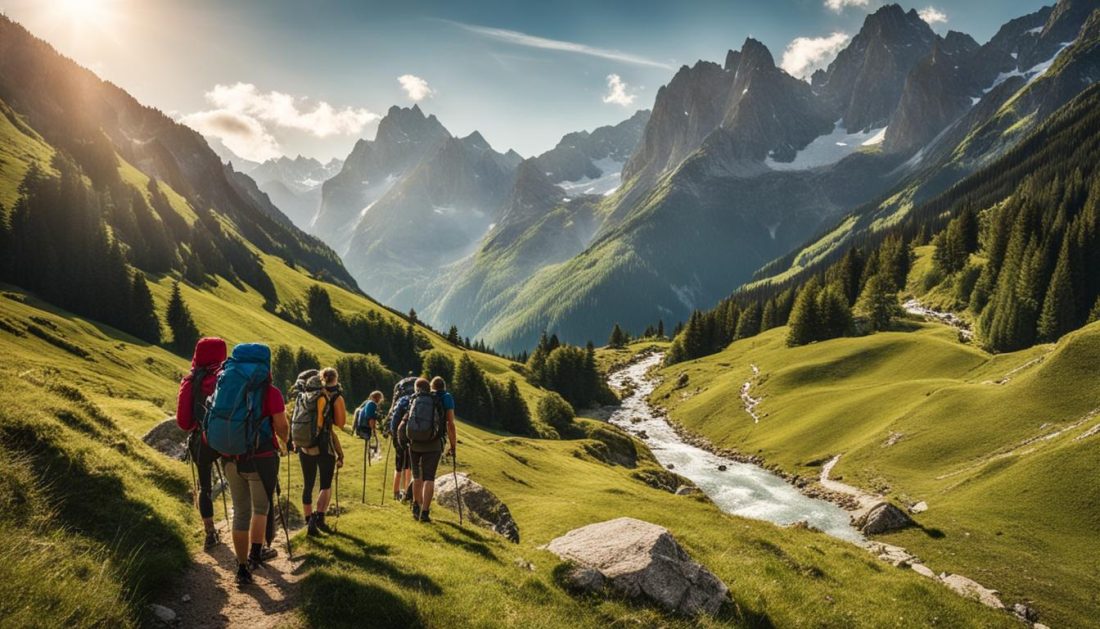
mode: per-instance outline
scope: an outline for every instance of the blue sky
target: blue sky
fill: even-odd
[[[762,40],[780,63],[787,48],[797,39],[788,66],[804,72],[826,61],[882,2],[875,0],[657,1],[467,2],[441,1],[363,2],[259,0],[0,0],[0,9],[69,56],[134,94],[138,99],[208,133],[219,135],[240,154],[256,159],[280,154],[343,157],[359,137],[373,138],[378,118],[392,105],[407,106],[417,102],[458,136],[478,129],[499,150],[514,148],[527,157],[551,148],[564,133],[619,122],[638,109],[651,107],[658,88],[681,66],[702,58],[722,62],[727,49],[739,47],[747,35]],[[924,0],[902,7],[926,10],[935,31],[961,30],[985,42],[1005,20],[1036,10],[1045,3],[1034,0]]]

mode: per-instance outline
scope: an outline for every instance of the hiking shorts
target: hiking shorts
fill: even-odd
[[[422,452],[411,451],[411,465],[414,479],[429,482],[434,482],[438,466],[442,455],[442,451]]]
[[[407,445],[403,444],[399,440],[394,439],[393,445],[395,452],[395,472],[401,472],[410,469],[409,453]]]
[[[323,491],[331,488],[336,464],[336,457],[328,454],[311,455],[300,451],[299,457],[304,483],[302,498],[302,503],[307,505],[312,504],[312,498],[313,486],[320,470],[320,490]]]
[[[273,499],[272,495],[277,482],[279,457],[271,456],[240,462],[228,459],[224,464],[225,474],[229,483],[234,512],[232,526],[233,531],[249,531],[252,516],[266,516],[272,511]]]

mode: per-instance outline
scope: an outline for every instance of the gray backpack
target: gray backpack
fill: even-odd
[[[325,393],[319,376],[314,375],[305,380],[301,387],[296,386],[297,396],[291,423],[291,438],[297,446],[310,448],[318,446],[319,437],[322,430],[328,426],[329,422],[327,417],[323,428],[317,426],[317,415],[318,401]],[[333,405],[329,404],[326,410],[327,413]]]
[[[413,443],[428,443],[440,439],[443,433],[444,416],[442,403],[437,396],[431,393],[418,392],[411,399],[408,414],[405,424],[405,433],[409,441]]]

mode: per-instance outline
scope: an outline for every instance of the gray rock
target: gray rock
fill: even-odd
[[[910,513],[915,514],[919,514],[924,512],[928,510],[928,506],[925,501],[921,501],[917,503],[912,505],[908,509]]]
[[[456,486],[454,474],[446,474],[436,479],[435,486],[435,499],[438,504],[456,511],[459,507],[459,494],[461,494],[463,515],[479,525],[490,529],[515,543],[519,542],[519,530],[506,505],[482,485],[469,479],[465,473],[458,473]]]
[[[141,438],[145,443],[166,456],[181,461],[186,459],[186,446],[187,434],[177,426],[175,417],[171,417],[158,423]]]
[[[897,530],[913,525],[913,520],[902,510],[888,502],[881,502],[871,507],[866,513],[854,519],[853,525],[866,535],[873,535]]]
[[[176,623],[178,619],[176,612],[165,606],[153,603],[148,606],[149,609],[158,622],[169,625],[172,625]]]
[[[187,603],[192,601],[192,597],[188,594],[186,594],[181,597],[181,601]]]
[[[936,579],[937,575],[929,568],[923,564],[919,563],[912,563],[909,567],[915,572],[927,578]]]
[[[677,376],[676,387],[678,388],[682,388],[686,386],[689,382],[689,376],[686,372],[682,372]]]
[[[718,466],[718,470],[723,472],[728,470],[728,468],[727,466],[723,464]]]
[[[647,598],[666,610],[694,617],[703,613],[714,615],[729,598],[729,588],[706,568],[692,560],[665,528],[636,519],[623,517],[579,528],[551,541],[545,548],[574,565],[565,575],[565,582],[573,588],[598,592],[608,590],[631,599]]]
[[[683,485],[676,489],[675,495],[698,495],[702,493],[698,487]]]
[[[1004,609],[1004,605],[999,598],[999,592],[986,588],[978,583],[964,576],[955,574],[947,575],[941,575],[940,580],[947,586],[962,596],[976,600],[989,607],[996,609]]]
[[[1022,620],[1033,623],[1039,620],[1039,613],[1028,605],[1023,603],[1015,603],[1012,607],[1012,613]]]

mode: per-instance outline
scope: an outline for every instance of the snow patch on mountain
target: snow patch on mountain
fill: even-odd
[[[843,121],[839,120],[835,123],[833,132],[818,137],[798,153],[792,162],[778,162],[770,154],[764,162],[771,170],[786,171],[807,170],[833,164],[864,147],[880,144],[885,139],[886,127],[865,131],[848,132],[844,127]]]
[[[609,195],[617,189],[621,182],[621,174],[624,163],[608,157],[593,162],[602,174],[595,178],[584,178],[574,181],[566,181],[558,182],[557,185],[563,189],[567,197],[575,197],[583,195]]]

